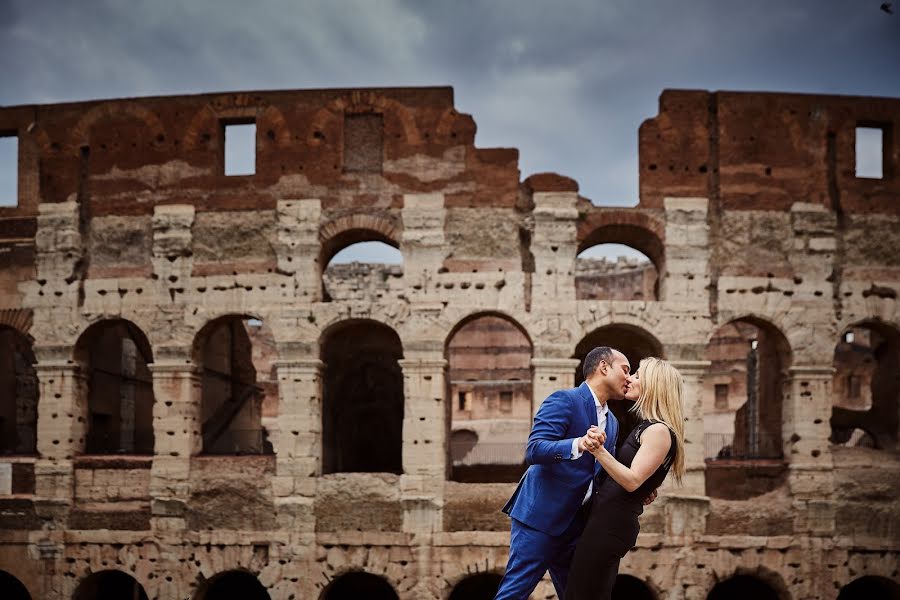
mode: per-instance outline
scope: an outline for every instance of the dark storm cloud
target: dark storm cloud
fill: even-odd
[[[779,1],[694,0],[685,2],[492,0],[488,1],[339,0],[315,2],[276,0],[249,3],[232,0],[150,1],[102,0],[58,1],[0,0],[0,105],[96,98],[249,89],[422,85],[453,85],[459,109],[474,115],[479,127],[477,145],[519,147],[523,177],[538,171],[556,171],[579,180],[583,194],[602,204],[634,204],[637,200],[637,129],[643,119],[655,115],[658,94],[665,87],[786,91],[900,96],[900,19],[883,14],[876,3],[861,0]]]

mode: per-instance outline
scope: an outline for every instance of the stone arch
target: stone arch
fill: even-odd
[[[336,218],[321,225],[319,232],[319,238],[321,245],[319,263],[323,271],[333,256],[342,249],[352,244],[367,241],[379,241],[399,249],[401,233],[398,226],[391,220],[383,216],[364,214],[354,214]]]
[[[119,570],[103,570],[89,575],[82,579],[73,595],[71,600],[105,600],[109,598],[125,598],[139,600],[148,600],[148,596],[143,587],[132,575]]]
[[[348,95],[335,99],[316,112],[310,122],[310,126],[306,138],[311,145],[320,145],[321,139],[314,134],[328,128],[329,123],[343,114],[379,113],[396,119],[404,133],[406,144],[415,145],[422,143],[422,137],[414,115],[410,109],[396,101],[372,91],[354,90]]]
[[[445,342],[450,398],[449,406],[451,434],[450,454],[452,480],[469,482],[517,482],[524,471],[522,456],[522,440],[528,436],[532,418],[532,389],[531,362],[534,348],[525,328],[509,315],[494,310],[469,314],[453,327]],[[453,432],[459,429],[472,430],[479,441],[473,446],[466,440],[454,439]],[[452,458],[463,453],[459,461]]]
[[[323,472],[383,472],[402,473],[402,435],[404,408],[404,381],[399,361],[403,356],[402,342],[396,331],[388,325],[369,319],[350,319],[333,324],[324,331],[320,340],[321,360],[325,364],[323,378]]]
[[[139,103],[119,102],[103,102],[88,110],[70,131],[68,149],[69,154],[77,154],[80,147],[89,143],[89,131],[92,126],[103,119],[129,117],[136,119],[144,123],[153,137],[165,136],[166,130],[160,118],[155,113]]]
[[[2,309],[0,312],[0,326],[7,326],[19,332],[23,335],[30,337],[29,333],[33,324],[33,311],[29,309]]]
[[[201,107],[193,116],[183,136],[183,146],[186,151],[194,150],[198,148],[200,139],[203,134],[202,131],[204,127],[211,127],[212,131],[205,134],[211,138],[215,133],[218,127],[218,115],[211,105],[207,104]]]
[[[642,213],[625,209],[605,209],[601,211],[593,211],[578,224],[577,237],[578,244],[576,254],[601,243],[615,243],[627,245],[645,254],[655,266],[661,279],[665,274],[665,224],[660,220]]]
[[[576,386],[584,381],[583,370],[584,359],[591,350],[598,346],[609,346],[621,351],[628,359],[632,370],[636,370],[641,359],[651,356],[664,357],[663,346],[656,337],[641,327],[625,323],[612,323],[597,328],[585,335],[577,344],[572,358],[580,360],[575,375]],[[629,410],[632,403],[623,399],[609,400],[608,405],[619,421],[621,433],[627,434],[638,422],[636,415]],[[617,445],[621,445],[627,436],[619,434]]]
[[[783,580],[779,575],[763,569],[752,572],[739,571],[724,579],[717,581],[707,596],[707,600],[790,600],[790,595]]]
[[[257,127],[264,127],[272,130],[275,135],[274,140],[276,147],[281,148],[288,148],[292,142],[292,133],[289,125],[282,111],[276,107],[271,105],[265,107],[259,117],[257,123]]]
[[[835,373],[832,387],[834,402],[832,410],[831,424],[832,432],[830,441],[837,444],[870,445],[876,448],[892,450],[900,446],[900,358],[900,331],[894,326],[879,320],[867,319],[850,324],[845,328],[835,349],[834,361]],[[856,430],[864,432],[865,437],[860,438]],[[848,333],[853,337],[848,342]]]
[[[616,578],[611,595],[612,600],[657,600],[657,594],[651,586],[639,578],[632,575],[619,573]]]
[[[900,584],[892,579],[885,577],[868,575],[860,577],[850,582],[841,588],[838,595],[837,600],[872,600],[876,599],[893,600],[900,600]]]
[[[3,592],[5,600],[33,600],[24,584],[20,580],[10,573],[0,570],[0,588]]]
[[[277,402],[277,386],[273,370],[275,354],[274,338],[265,322],[252,314],[224,314],[207,322],[196,335],[193,344],[193,361],[201,373],[201,404],[200,413],[203,454],[270,454],[274,450],[261,423],[264,405]]]
[[[495,596],[502,578],[502,574],[491,572],[482,572],[468,575],[456,583],[451,590],[448,600],[492,600]]]
[[[389,582],[383,577],[363,571],[350,571],[333,578],[320,595],[319,600],[357,600],[363,598],[367,600],[399,600],[399,596]]]
[[[253,573],[243,569],[235,569],[221,572],[206,580],[200,585],[194,596],[194,600],[272,600],[266,588]]]
[[[152,454],[154,446],[153,417],[154,398],[152,376],[149,367],[153,362],[152,349],[145,333],[134,322],[114,317],[94,322],[79,337],[74,346],[74,356],[86,375],[86,387],[83,398],[75,400],[77,404],[83,406],[87,421],[87,428],[84,451],[90,454]]]
[[[39,383],[35,367],[36,361],[32,346],[32,340],[19,329],[0,323],[0,455],[31,455],[37,453],[37,413],[39,397]]]

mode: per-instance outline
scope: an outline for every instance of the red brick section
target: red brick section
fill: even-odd
[[[659,115],[642,123],[639,134],[640,206],[657,209],[666,196],[708,197],[727,210],[785,210],[798,200],[854,212],[897,213],[900,209],[894,199],[900,191],[900,141],[897,134],[900,123],[900,99],[765,93],[682,91],[665,90],[660,98]],[[884,128],[887,132],[885,147],[886,167],[883,179],[868,179],[855,177],[855,130],[859,126]]]
[[[555,173],[538,173],[530,176],[524,181],[525,189],[532,193],[539,192],[578,192],[579,186],[575,180]]]

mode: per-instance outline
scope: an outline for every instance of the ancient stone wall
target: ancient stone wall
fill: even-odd
[[[591,346],[621,347],[633,364],[653,353],[671,360],[686,378],[686,474],[682,488],[669,484],[644,515],[638,547],[622,561],[622,588],[661,600],[734,597],[734,586],[777,599],[872,597],[872,590],[896,593],[900,532],[898,420],[900,241],[899,237],[900,100],[754,93],[665,91],[658,115],[640,126],[641,203],[635,208],[600,207],[579,196],[577,182],[555,173],[520,178],[516,150],[476,148],[474,119],[456,111],[450,88],[235,93],[0,108],[0,130],[19,136],[19,204],[0,208],[0,364],[18,371],[1,374],[3,433],[16,431],[23,444],[0,444],[0,584],[23,598],[92,600],[105,590],[149,599],[294,598],[489,598],[508,557],[508,520],[498,511],[515,487],[506,469],[482,470],[477,478],[457,478],[451,432],[464,417],[486,423],[480,432],[524,437],[528,428],[503,428],[510,414],[524,424],[548,393],[579,382],[578,365]],[[576,256],[601,243],[623,243],[645,254],[653,265],[639,276],[583,278]],[[355,267],[325,269],[339,250],[361,241],[381,241],[399,249],[403,262],[380,279]],[[884,178],[854,177],[854,130],[861,125],[884,130]],[[255,123],[255,173],[226,176],[224,157],[227,126]],[[718,409],[732,417],[742,456],[706,453],[715,410],[715,385],[733,385]],[[464,387],[496,391],[496,405],[466,414]],[[868,401],[846,401],[854,372]],[[534,598],[553,597],[546,579]]]

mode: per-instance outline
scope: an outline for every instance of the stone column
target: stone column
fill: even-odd
[[[319,235],[319,230],[321,211],[321,201],[317,199],[299,199],[297,200],[282,200],[277,202],[277,238],[274,246],[277,256],[278,272],[293,276],[294,290],[293,297],[302,302],[315,302],[321,300],[322,285],[321,274],[326,265],[319,265],[321,246]]]
[[[324,363],[316,358],[275,361],[279,391],[279,409],[277,417],[263,418],[263,425],[268,432],[276,457],[276,471],[273,481],[273,490],[278,517],[279,527],[303,535],[308,535],[310,545],[314,542],[315,523],[314,508],[316,489],[316,479],[322,472],[322,401],[323,387],[322,378]]]
[[[578,199],[578,192],[536,192],[532,195],[535,206],[533,213],[534,219],[534,234],[531,249],[534,259],[534,272],[532,284],[532,307],[542,307],[552,313],[566,312],[574,310],[575,293],[575,261],[577,249],[577,227],[578,211],[576,207]]]
[[[816,536],[831,536],[835,528],[835,509],[832,499],[834,489],[833,460],[829,445],[832,390],[834,368],[830,365],[791,366],[784,387],[783,414],[783,427],[782,434],[785,459],[789,462],[788,482],[795,509],[794,533],[803,533]]]
[[[532,358],[531,363],[533,371],[533,415],[537,412],[544,400],[555,391],[562,389],[573,388],[575,379],[575,371],[579,364],[579,359],[563,358]]]
[[[709,272],[709,226],[707,218],[708,202],[707,198],[664,198],[664,205],[666,213],[665,253],[665,263],[659,274],[660,290],[659,299],[680,305],[687,304],[696,304],[705,316],[709,312],[708,303],[710,279]]]
[[[684,394],[683,398],[685,446],[685,473],[680,491],[686,494],[701,496],[705,496],[705,472],[704,439],[705,434],[703,420],[703,378],[710,365],[710,361],[672,361],[672,365],[680,371],[684,381]]]
[[[412,300],[420,302],[434,296],[431,283],[443,265],[446,249],[444,230],[446,213],[443,194],[405,194],[404,199],[404,207],[401,214],[403,225],[401,250],[403,254],[404,279]]]
[[[35,366],[39,381],[40,399],[38,407],[37,446],[40,457],[35,464],[35,506],[41,516],[62,519],[71,505],[74,492],[73,457],[83,451],[87,430],[87,381],[79,365],[67,360],[41,360]]]
[[[149,366],[153,377],[154,402],[153,417],[155,448],[150,480],[151,514],[154,529],[158,531],[180,531],[186,529],[187,502],[190,496],[190,476],[191,458],[202,450],[201,424],[200,420],[201,378],[198,370],[194,365],[184,360],[158,360]]]

